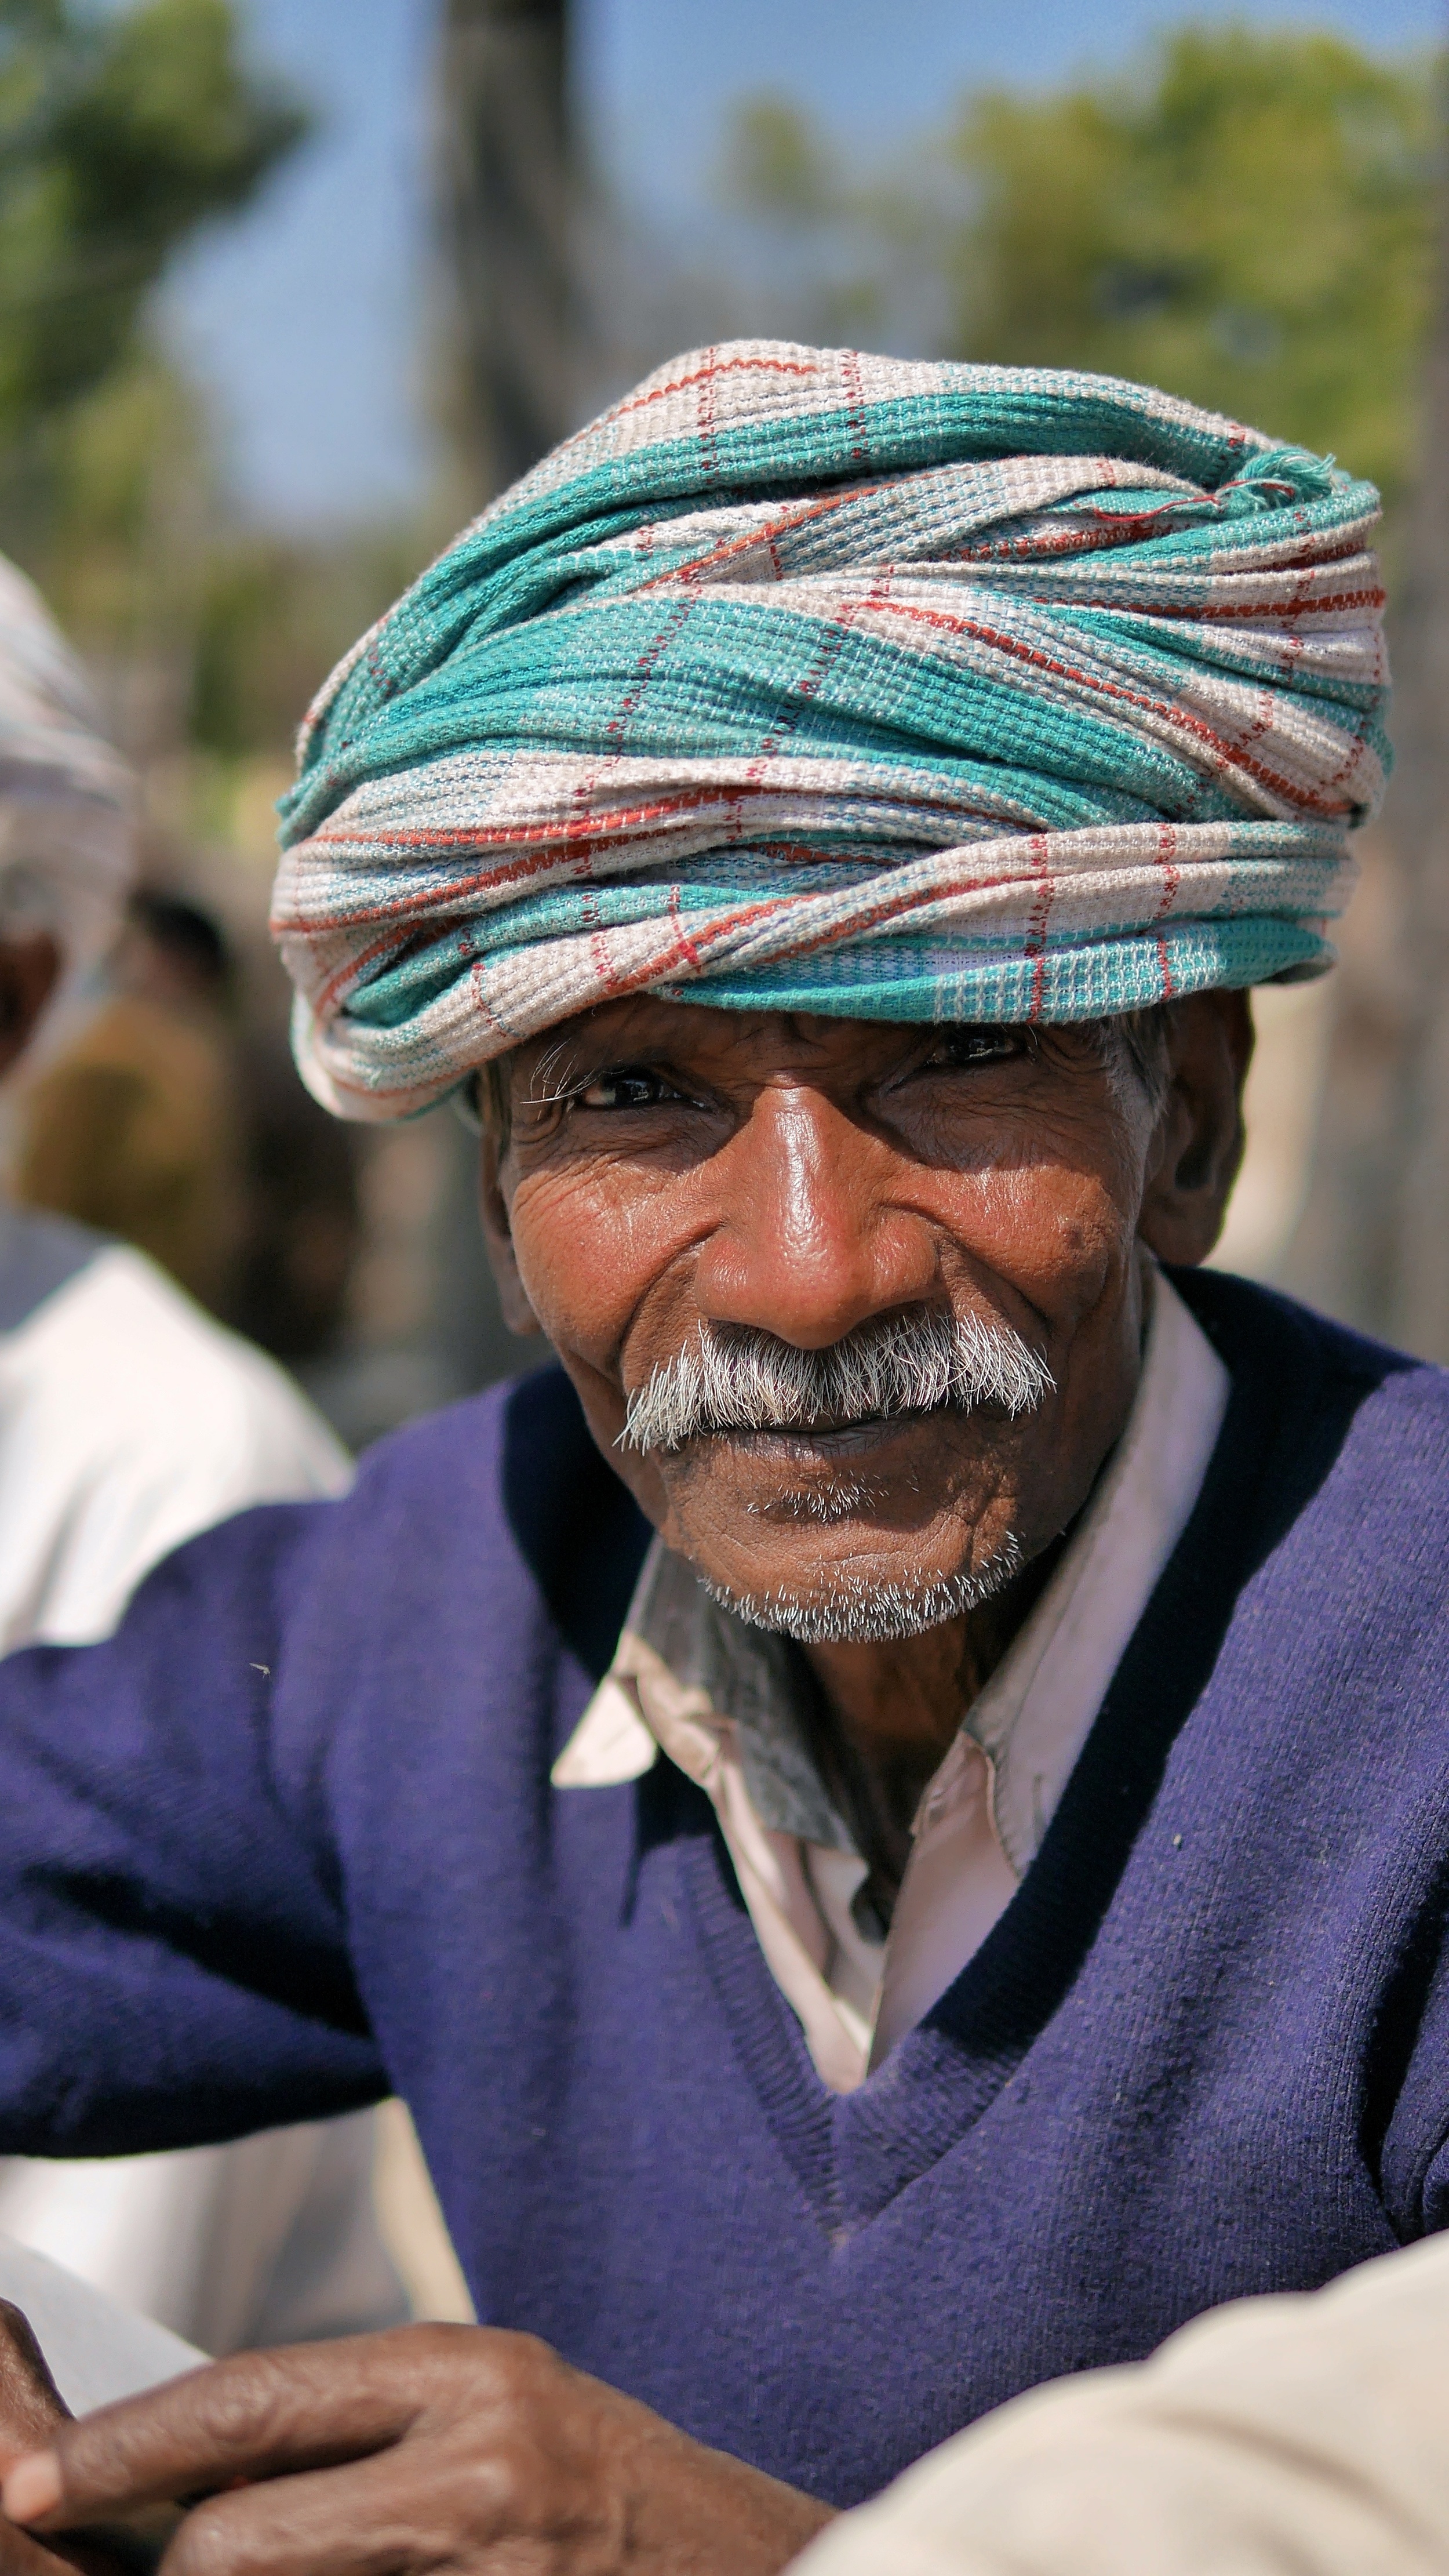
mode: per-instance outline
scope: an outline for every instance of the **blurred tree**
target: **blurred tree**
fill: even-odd
[[[148,300],[171,259],[208,220],[237,211],[307,128],[306,114],[276,83],[244,66],[229,0],[142,0],[104,11],[76,0],[0,0],[0,543],[37,577],[94,665],[111,727],[140,760],[173,751],[186,732],[196,631],[216,516],[211,425],[195,392],[147,336]]]
[[[810,224],[835,219],[848,210],[854,191],[846,185],[824,136],[793,102],[778,93],[760,93],[737,103],[727,133],[722,179],[725,198],[749,210],[783,223]]]
[[[305,112],[277,84],[243,67],[228,0],[149,0],[106,15],[65,0],[0,0],[0,447],[8,447],[95,386],[133,350],[144,300],[173,252],[207,219],[243,206],[271,167],[307,130]]]
[[[1439,150],[1438,271],[1434,321],[1419,399],[1411,408],[1420,454],[1417,488],[1406,507],[1402,569],[1391,619],[1396,684],[1392,723],[1397,758],[1381,826],[1366,838],[1364,882],[1344,923],[1331,1043],[1312,1188],[1291,1259],[1289,1280],[1349,1319],[1442,1362],[1449,1361],[1449,124],[1447,119]]]
[[[1330,35],[1183,30],[1165,45],[1154,80],[1118,90],[1086,90],[1039,103],[989,96],[963,112],[953,148],[975,196],[967,222],[947,253],[955,351],[1004,363],[1078,364],[1155,383],[1320,450],[1334,450],[1393,495],[1411,468],[1417,373],[1432,289],[1434,107],[1422,70],[1373,62]]]
[[[461,508],[475,510],[527,470],[575,424],[585,368],[585,325],[580,273],[578,159],[569,90],[570,0],[444,0],[437,68],[438,193],[444,298],[444,412]],[[441,1127],[445,1176],[436,1221],[428,1337],[449,1386],[462,1392],[518,1363],[504,1329],[478,1223],[476,1144],[456,1123]]]
[[[290,746],[302,711],[336,659],[398,596],[450,529],[420,518],[419,522],[363,527],[319,542],[242,529],[214,531],[199,568],[189,736],[201,750],[234,760]]]
[[[935,335],[943,354],[1010,364],[1075,365],[1138,378],[1341,457],[1396,499],[1413,473],[1417,376],[1432,295],[1434,106],[1424,66],[1375,61],[1327,34],[1182,29],[1130,80],[1039,97],[994,93],[966,100],[943,142],[923,142],[903,172],[855,175],[788,101],[761,97],[737,109],[726,153],[729,193],[774,226],[825,236],[844,221],[874,237],[877,272],[899,278],[901,263],[932,272],[938,292]]]
[[[469,506],[477,507],[525,471],[573,425],[583,329],[575,258],[576,156],[568,89],[569,0],[445,0],[438,60],[439,192],[447,310],[447,426]]]

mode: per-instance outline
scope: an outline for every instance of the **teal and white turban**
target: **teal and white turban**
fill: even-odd
[[[1329,463],[1151,390],[1093,375],[892,360],[770,342],[738,342],[676,360],[559,448],[469,527],[337,668],[303,725],[299,782],[286,800],[274,923],[298,993],[298,1059],[316,1095],[347,1116],[378,1120],[426,1106],[523,1038],[621,995],[909,1021],[1072,1020],[1323,969],[1352,874],[1344,835],[1375,808],[1387,759],[1376,492]]]

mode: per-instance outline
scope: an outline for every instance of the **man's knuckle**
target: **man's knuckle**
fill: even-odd
[[[165,2576],[223,2576],[234,2560],[225,2514],[204,2502],[186,2515],[166,2551],[164,2562]]]
[[[480,2357],[486,2375],[500,2401],[517,2405],[531,2404],[548,2395],[556,2386],[561,2367],[554,2349],[535,2335],[509,2330],[489,2330],[483,2339]]]
[[[537,2455],[531,2444],[517,2430],[500,2434],[469,2457],[456,2463],[448,2485],[455,2518],[467,2531],[478,2532],[516,2523],[522,2510],[532,2503],[537,2476]]]
[[[460,2341],[468,2336],[469,2328],[442,2321],[430,2321],[394,2329],[400,2343],[404,2343],[417,2363],[427,2369],[440,2367],[450,2371],[456,2367]]]
[[[197,2376],[193,2397],[196,2428],[203,2438],[227,2452],[245,2455],[269,2448],[272,2439],[285,2429],[292,2412],[284,2379],[265,2356],[248,2357],[244,2366],[232,2371],[224,2366]]]

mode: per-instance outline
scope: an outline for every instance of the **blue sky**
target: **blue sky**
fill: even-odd
[[[319,133],[246,218],[193,249],[166,291],[166,325],[213,396],[235,494],[252,515],[281,524],[336,523],[409,503],[429,471],[419,346],[427,277],[429,69],[437,0],[239,0],[254,55],[287,75],[317,108]],[[747,91],[783,89],[872,156],[941,117],[961,90],[985,84],[1051,85],[1085,68],[1109,70],[1181,17],[1326,25],[1376,49],[1427,45],[1443,32],[1439,0],[1203,0],[1191,10],[1125,0],[1091,14],[1076,0],[577,0],[579,97],[598,158],[616,185],[652,221],[702,215],[725,108]]]

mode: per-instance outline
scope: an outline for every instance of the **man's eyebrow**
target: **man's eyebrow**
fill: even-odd
[[[555,1105],[565,1101],[610,1069],[626,1067],[639,1068],[678,1079],[674,1055],[666,1045],[643,1043],[630,1044],[626,1037],[610,1045],[598,1040],[592,1046],[572,1041],[560,1042],[538,1060],[516,1104],[520,1107]]]
[[[561,1041],[550,1048],[534,1067],[519,1106],[550,1105],[566,1098],[591,1076],[578,1063],[573,1042]]]

